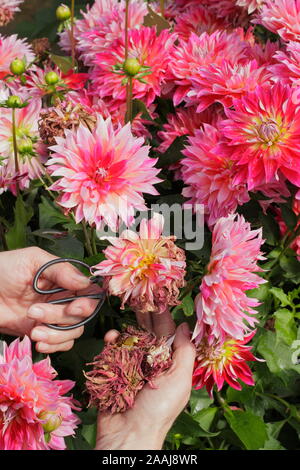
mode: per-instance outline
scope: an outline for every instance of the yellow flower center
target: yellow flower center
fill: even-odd
[[[146,254],[142,259],[138,265],[137,268],[147,268],[152,264],[155,262],[156,256],[153,254]]]

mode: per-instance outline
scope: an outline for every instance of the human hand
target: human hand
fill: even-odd
[[[86,298],[77,299],[68,304],[60,305],[52,305],[45,302],[51,299],[59,298],[59,294],[51,295],[39,295],[32,289],[32,282],[37,270],[44,264],[56,257],[37,247],[28,248],[0,253],[0,332],[7,334],[21,336],[26,335],[30,336],[32,340],[37,342],[36,349],[43,353],[51,353],[57,351],[65,351],[71,349],[74,343],[74,339],[79,337],[83,332],[83,327],[68,331],[58,331],[49,328],[42,323],[57,323],[63,325],[76,324],[91,314],[97,304],[97,300]],[[62,287],[74,293],[79,290],[83,293],[94,293],[96,286],[90,284],[90,280],[68,262],[49,267],[42,275],[39,282],[40,289],[50,289],[56,287]]]
[[[170,369],[153,381],[158,388],[152,389],[148,383],[137,395],[134,407],[123,413],[112,414],[108,413],[99,413],[97,435],[96,450],[157,450],[161,449],[166,435],[176,418],[185,407],[189,399],[192,386],[192,375],[195,357],[195,349],[190,340],[190,332],[187,324],[183,323],[177,329],[173,347],[173,363]],[[154,330],[163,330],[162,324],[168,327],[170,332],[173,323],[170,314],[167,312],[163,314],[166,318],[156,318],[152,324]],[[119,333],[111,329],[104,338],[106,342],[114,342],[117,338]]]

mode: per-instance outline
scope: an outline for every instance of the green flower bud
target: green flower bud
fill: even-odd
[[[126,73],[127,75],[131,76],[135,76],[139,72],[141,68],[141,64],[139,62],[136,58],[127,58],[123,65],[123,69]]]
[[[10,69],[11,73],[18,76],[22,75],[25,71],[26,69],[26,65],[24,61],[20,59],[17,58],[13,60],[10,65]]]
[[[52,71],[49,71],[45,76],[45,81],[47,85],[54,85],[58,83],[59,79],[59,77],[56,72]]]
[[[20,97],[19,97],[15,95],[10,95],[6,101],[6,105],[10,108],[17,108],[21,106],[22,105],[22,101],[21,101]]]
[[[54,431],[60,426],[62,422],[62,418],[54,412],[53,412],[43,411],[45,412],[41,412],[38,416],[39,419],[42,420],[42,425],[45,433],[50,433]]]
[[[68,20],[71,16],[71,11],[69,7],[67,5],[61,4],[56,10],[56,16],[59,21],[64,21]]]

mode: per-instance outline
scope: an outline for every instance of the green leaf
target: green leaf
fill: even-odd
[[[168,21],[164,18],[151,9],[151,8],[148,4],[148,13],[144,18],[144,26],[153,27],[151,26],[156,26],[157,30],[157,34],[159,34],[162,30],[166,29],[170,29],[170,25]]]
[[[267,439],[267,431],[266,426],[263,420],[258,416],[249,411],[245,411],[237,410],[233,411],[228,409],[224,414],[227,421],[230,427],[244,445],[247,450],[255,450],[259,449],[263,447]]]
[[[297,224],[297,217],[293,210],[290,208],[285,204],[280,204],[281,212],[282,217],[289,230],[293,230],[296,226]]]
[[[193,419],[198,422],[202,429],[209,431],[211,425],[218,410],[218,407],[210,407],[206,409],[204,409],[193,415]]]
[[[286,272],[284,273],[286,278],[291,280],[295,283],[298,284],[300,281],[300,263],[297,259],[294,252],[290,251],[290,255],[285,255],[281,256],[279,261],[280,263],[280,267]]]
[[[160,156],[157,165],[160,169],[161,168],[168,166],[177,162],[184,157],[182,153],[182,151],[184,148],[186,142],[187,136],[181,136],[176,138],[170,146],[163,155]]]
[[[64,216],[61,210],[51,201],[46,198],[47,197],[42,196],[41,198],[42,202],[39,205],[39,218],[40,228],[51,228],[58,224],[62,224],[67,222],[68,218]]]
[[[71,57],[55,55],[56,54],[50,54],[50,58],[55,65],[57,65],[60,70],[65,74],[67,74],[72,68],[72,59]]]
[[[268,438],[265,443],[261,450],[283,450],[285,449],[277,439],[279,433],[286,421],[282,420],[274,423],[266,423]]]
[[[283,307],[292,305],[289,299],[289,298],[282,289],[276,287],[272,287],[270,290],[270,291],[276,299],[278,299]]]
[[[186,412],[182,412],[176,420],[173,426],[168,434],[168,440],[174,440],[175,435],[181,435],[182,437],[186,436],[197,437],[212,437],[217,435],[220,433],[211,433],[201,428],[201,427],[197,421],[193,419],[193,418],[190,414]]]
[[[266,239],[266,240],[268,244],[273,246],[277,244],[280,238],[280,232],[279,227],[273,215],[269,214],[265,215],[262,211],[259,215],[260,222],[262,226],[263,230],[263,238]]]
[[[193,315],[195,306],[194,305],[194,301],[191,296],[191,294],[190,294],[186,296],[185,296],[182,301],[182,308],[184,312],[185,316],[191,316]]]
[[[94,424],[84,425],[82,428],[82,435],[91,447],[94,448],[96,444],[97,428],[97,423],[92,423]]]
[[[274,332],[270,331],[264,331],[262,335],[260,336],[257,347],[258,352],[261,354],[266,361],[269,369],[273,374],[281,374],[289,370],[294,370],[300,374],[300,366],[292,363],[292,352],[291,348],[281,341],[279,341]]]
[[[141,113],[141,118],[146,120],[153,121],[153,120],[147,109],[146,105],[141,100],[135,99],[132,102],[132,118],[134,119],[137,115]]]
[[[290,310],[286,309],[280,309],[275,312],[275,328],[278,341],[284,341],[287,345],[291,345],[293,341],[297,339],[297,326],[293,314]]]
[[[11,250],[26,247],[27,245],[27,225],[33,216],[34,212],[32,207],[27,207],[24,202],[21,195],[19,195],[16,201],[14,211],[14,223],[12,227],[8,231],[5,236],[8,248]]]
[[[58,231],[44,230],[38,230],[34,232],[34,236],[35,235],[42,238],[43,240],[40,244],[41,248],[46,250],[59,257],[68,258],[74,258],[83,260],[84,254],[84,247],[81,241],[80,241],[73,235]]]

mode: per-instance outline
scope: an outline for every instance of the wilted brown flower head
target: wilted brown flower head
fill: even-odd
[[[143,387],[147,383],[154,387],[152,381],[172,365],[171,351],[166,338],[157,339],[155,335],[144,330],[129,326],[122,333],[119,337],[116,343],[106,345],[103,350],[94,360],[93,364],[93,369],[85,374],[86,380],[86,388],[90,395],[90,400],[89,405],[96,405],[100,411],[109,411],[112,413],[123,412],[133,407],[136,395]]]
[[[92,116],[79,104],[74,105],[74,103],[65,101],[64,102],[60,102],[55,106],[41,112],[41,118],[39,122],[39,129],[41,138],[46,145],[51,146],[56,144],[55,137],[64,137],[64,133],[66,129],[75,130],[81,123],[90,129],[93,129],[95,125],[96,119]]]

